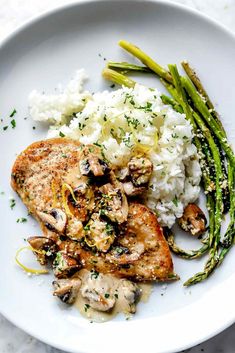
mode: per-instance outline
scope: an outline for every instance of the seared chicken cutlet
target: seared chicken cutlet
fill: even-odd
[[[61,279],[73,276],[79,269],[83,268],[117,276],[139,280],[169,280],[173,274],[173,265],[169,249],[155,215],[144,205],[134,202],[129,203],[122,182],[116,178],[115,172],[105,159],[101,148],[93,145],[84,146],[71,139],[63,138],[57,138],[34,143],[18,156],[12,170],[12,187],[19,195],[31,214],[39,221],[44,237],[29,237],[29,242],[35,250],[47,250],[42,253],[37,254],[41,263],[46,263],[47,257],[53,259],[53,267],[55,276]],[[148,160],[148,168],[138,169],[138,179],[147,184],[152,168]],[[138,161],[134,160],[136,166]]]

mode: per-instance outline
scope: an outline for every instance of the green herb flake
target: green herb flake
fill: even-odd
[[[115,292],[114,296],[117,300],[118,298],[118,294],[116,293]]]
[[[13,130],[16,126],[16,122],[15,119],[12,119],[10,123],[11,123],[12,128]]]
[[[10,207],[12,211],[14,207],[15,207],[16,203],[15,199],[11,198],[13,199],[10,199]]]
[[[127,120],[128,126],[132,126],[131,125],[135,128],[133,129],[137,129],[138,125],[140,125],[140,123],[138,119],[129,117],[130,116],[124,115],[125,119]]]
[[[110,297],[110,294],[109,293],[105,293],[104,297],[106,298],[106,299]]]
[[[94,279],[92,278],[97,279],[99,275],[99,274],[100,273],[95,270],[91,270],[91,279]]]
[[[6,131],[8,128],[8,126],[4,126],[3,129],[3,131]]]
[[[17,112],[15,108],[11,113],[10,116],[11,119]]]
[[[23,217],[22,218],[18,218],[16,222],[19,223],[23,223],[27,222],[27,219]]]
[[[65,137],[65,133],[64,135],[60,130],[59,135],[61,137]]]
[[[175,196],[173,200],[172,201],[177,208],[178,205],[178,200],[176,196]]]
[[[84,311],[87,312],[87,311],[90,307],[90,305],[89,304],[85,304],[84,307]]]
[[[112,235],[112,234],[114,231],[114,229],[112,225],[107,223],[106,222],[105,229],[107,235]]]

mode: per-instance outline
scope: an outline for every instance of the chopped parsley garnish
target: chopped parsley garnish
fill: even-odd
[[[105,295],[104,295],[106,299],[110,297],[110,294],[109,293],[105,293]]]
[[[97,279],[99,275],[99,274],[100,273],[95,270],[91,270],[91,278]]]
[[[175,133],[173,133],[172,136],[172,138],[179,138],[179,136]]]
[[[16,203],[15,199],[11,198],[13,199],[10,199],[10,207],[13,211],[14,206],[15,208]]]
[[[172,201],[177,208],[178,205],[178,200],[176,196],[175,196],[173,200]]]
[[[114,295],[117,300],[118,298],[118,294],[116,292]]]
[[[141,109],[145,111],[146,112],[152,112],[152,103],[151,102],[147,102],[146,105],[147,106],[141,106],[137,108],[140,109]]]
[[[34,130],[37,128],[34,126],[31,128]]]
[[[125,119],[127,120],[128,126],[132,126],[131,125],[135,128],[133,129],[137,129],[138,125],[140,125],[140,123],[138,119],[129,117],[130,116],[124,115]]]
[[[109,86],[111,87],[109,88],[114,88],[115,86],[115,84],[113,84]]]
[[[78,127],[80,131],[84,129],[86,125],[79,122],[78,125]]]
[[[64,135],[60,130],[59,135],[61,137],[65,137],[65,133]]]
[[[107,223],[106,222],[105,230],[107,235],[111,235],[113,233],[114,229],[112,225]]]
[[[13,129],[16,127],[16,123],[15,119],[12,119],[11,122],[10,122]]]
[[[22,218],[18,218],[16,222],[19,223],[23,223],[27,222],[27,219],[23,217]]]
[[[122,141],[126,146],[126,147],[130,148],[134,145],[131,145],[130,136],[130,135],[126,137],[124,137],[123,136]]]
[[[84,307],[85,312],[87,312],[87,311],[90,307],[90,305],[89,304],[85,304]]]
[[[11,119],[17,112],[15,108],[11,113],[10,116]]]
[[[106,214],[106,210],[102,209],[100,209],[100,214],[101,216],[105,216]]]
[[[133,98],[133,95],[132,95],[128,93],[126,93],[124,103],[125,104],[127,100],[128,99],[131,105],[135,106],[135,102]]]
[[[3,129],[3,131],[6,131],[8,128],[8,126],[4,126]]]

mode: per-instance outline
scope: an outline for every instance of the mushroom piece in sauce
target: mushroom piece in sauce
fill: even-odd
[[[107,281],[106,275],[92,271],[83,283],[81,287],[81,294],[83,298],[87,299],[87,300],[92,308],[99,311],[107,311],[111,310],[114,306],[116,300],[114,296],[111,292],[113,287],[111,286],[112,282]]]
[[[48,260],[53,258],[58,250],[58,247],[56,243],[51,239],[46,237],[38,236],[32,236],[27,239],[28,242],[32,248],[36,250],[35,252],[34,252],[40,264],[43,265],[47,264]]]
[[[107,174],[110,170],[106,162],[101,159],[96,155],[92,155],[92,154],[86,158],[81,160],[79,165],[81,174],[84,175],[90,176],[92,175],[96,177],[105,176],[103,175]]]
[[[140,297],[141,293],[141,289],[135,283],[125,279],[121,279],[119,283],[118,290],[118,297],[119,301],[123,301],[122,306],[125,307],[127,312],[130,313],[135,313],[136,311],[136,304]]]
[[[206,230],[206,219],[205,215],[201,209],[195,204],[189,204],[185,207],[183,215],[178,221],[178,222],[181,228],[187,232],[189,232],[193,235],[195,236],[199,236],[203,234]]]
[[[53,269],[54,275],[58,278],[66,278],[71,276],[81,268],[81,266],[77,261],[77,260],[72,257],[67,255],[65,251],[61,251],[57,252],[56,256],[53,262]]]
[[[126,196],[124,193],[123,187],[121,183],[117,182],[116,181],[114,186],[110,183],[104,185],[98,190],[101,192],[102,198],[100,203],[100,207],[103,211],[106,217],[107,216],[111,221],[112,222],[116,222],[120,224],[126,221],[127,220],[128,212],[128,204]]]
[[[59,279],[55,281],[52,282],[54,289],[53,295],[58,297],[61,301],[67,304],[73,304],[77,296],[79,290],[81,286],[81,280],[78,278],[71,278],[69,279]]]
[[[39,218],[45,225],[49,230],[58,232],[59,233],[63,233],[65,229],[67,221],[67,217],[65,213],[61,209],[57,208],[53,208],[48,212],[37,212],[37,214]]]
[[[142,194],[146,191],[147,185],[150,179],[153,167],[152,162],[148,159],[144,157],[132,157],[129,162],[127,167],[125,167],[117,171],[117,177],[122,183],[124,191],[127,196],[138,196]]]
[[[134,186],[134,184],[130,181],[128,181],[123,183],[123,187],[124,191],[127,196],[138,196],[142,194],[146,191],[146,187],[140,186],[138,187]]]
[[[152,174],[153,166],[152,162],[147,158],[143,157],[132,157],[128,164],[129,171],[133,184],[137,187],[148,183]]]
[[[97,250],[98,250],[102,252],[107,252],[112,244],[113,244],[115,237],[115,230],[112,224],[102,219],[98,213],[94,213],[88,223],[85,227],[86,237],[88,241],[87,240],[88,247],[90,243],[92,247],[93,246],[96,246]]]

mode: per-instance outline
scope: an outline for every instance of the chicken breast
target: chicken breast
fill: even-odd
[[[155,280],[162,281],[174,279],[173,264],[168,245],[164,237],[162,229],[159,225],[156,217],[148,207],[138,203],[130,203],[129,208],[128,219],[125,225],[121,226],[120,234],[116,239],[110,251],[106,254],[95,253],[65,242],[61,244],[61,247],[67,249],[68,253],[76,257],[80,258],[83,267],[90,270],[93,269],[98,272],[105,273],[111,273],[119,277],[123,277],[139,281],[153,281]]]
[[[46,245],[49,246],[52,242],[54,259],[53,266],[55,275],[60,274],[60,278],[67,278],[81,268],[97,271],[105,274],[110,273],[116,276],[140,280],[158,280],[162,281],[175,278],[171,256],[168,246],[156,217],[146,206],[134,202],[128,203],[121,183],[116,178],[113,170],[103,156],[102,149],[96,146],[84,146],[73,140],[65,138],[57,138],[34,143],[18,156],[13,167],[11,183],[13,188],[19,195],[31,214],[39,221],[43,233],[43,237],[52,240]],[[34,244],[45,244],[39,239],[34,239]],[[44,264],[47,255],[45,253]]]

